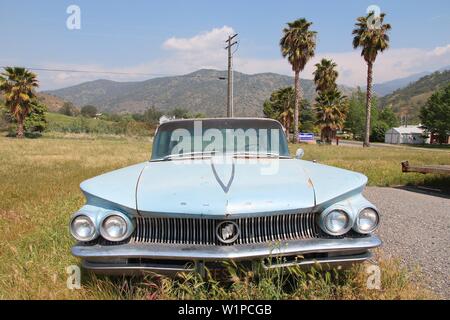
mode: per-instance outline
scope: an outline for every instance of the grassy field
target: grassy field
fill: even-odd
[[[85,179],[118,168],[149,159],[151,147],[150,141],[143,139],[95,139],[91,137],[79,139],[46,138],[21,141],[0,136],[0,299],[37,299],[87,299],[106,298],[115,299],[126,298],[147,299],[208,298],[321,299],[365,298],[369,299],[428,298],[433,296],[410,278],[418,276],[403,269],[394,261],[382,260],[382,290],[366,290],[366,275],[360,266],[346,272],[332,273],[303,273],[296,269],[274,271],[258,277],[251,273],[233,276],[231,281],[222,284],[213,280],[204,282],[194,276],[181,279],[154,278],[150,277],[133,279],[105,278],[84,274],[82,289],[71,291],[66,288],[66,267],[79,262],[69,254],[73,242],[68,232],[67,222],[71,214],[84,204],[84,199],[78,188],[79,183]],[[382,185],[433,182],[435,177],[400,174],[400,161],[407,159],[415,163],[450,163],[449,153],[439,152],[398,151],[379,148],[367,150],[357,148],[302,146],[306,152],[305,158],[362,172],[368,175],[372,185]]]

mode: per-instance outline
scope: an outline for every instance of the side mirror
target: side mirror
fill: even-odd
[[[295,157],[296,159],[300,159],[303,158],[304,154],[304,150],[300,148],[298,149],[297,149]]]

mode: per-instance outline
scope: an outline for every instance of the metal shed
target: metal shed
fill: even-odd
[[[385,143],[394,144],[422,144],[429,143],[429,138],[427,138],[425,131],[420,126],[413,125],[409,125],[411,126],[406,126],[394,128],[389,129],[385,135]]]

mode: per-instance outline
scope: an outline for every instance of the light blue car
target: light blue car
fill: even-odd
[[[381,240],[373,234],[379,223],[379,213],[375,206],[363,197],[362,192],[368,179],[361,174],[300,159],[304,153],[300,148],[294,158],[290,157],[283,127],[275,120],[250,118],[223,118],[225,119],[175,120],[160,125],[154,139],[151,160],[104,174],[83,182],[80,187],[86,198],[86,205],[73,215],[70,222],[70,232],[78,242],[72,249],[73,255],[81,258],[84,268],[100,273],[115,274],[127,274],[145,271],[168,274],[214,268],[220,261],[231,260],[247,263],[261,262],[264,268],[284,267],[293,265],[310,266],[319,263],[327,266],[346,265],[366,260],[371,257],[370,249],[380,246]]]

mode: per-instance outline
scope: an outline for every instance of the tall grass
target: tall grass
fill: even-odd
[[[359,172],[365,174],[368,178],[368,184],[372,186],[424,185],[434,186],[450,192],[450,177],[448,177],[432,174],[425,175],[417,173],[402,173],[401,166],[401,162],[407,160],[412,164],[417,165],[427,165],[431,164],[440,165],[450,165],[450,151],[433,151],[428,149],[385,147],[377,147],[367,148],[363,150],[362,147],[340,147],[325,145],[314,145],[301,144],[289,146],[292,155],[297,148],[303,148],[305,152],[304,160],[316,160],[317,162],[350,170]]]

